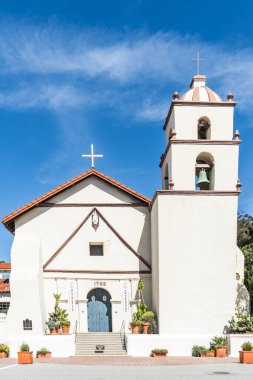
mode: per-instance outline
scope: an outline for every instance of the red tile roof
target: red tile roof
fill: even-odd
[[[13,233],[15,229],[14,223],[14,219],[18,217],[37,206],[41,203],[62,192],[72,186],[93,175],[116,187],[138,199],[145,203],[150,204],[151,200],[145,196],[126,186],[97,170],[93,168],[72,179],[59,186],[43,195],[30,202],[17,210],[6,216],[2,219],[2,223]]]
[[[10,287],[9,280],[7,279],[3,280],[5,279],[0,279],[0,293],[10,292]]]
[[[0,261],[0,270],[10,270],[11,268],[11,263],[3,262],[2,264]]]

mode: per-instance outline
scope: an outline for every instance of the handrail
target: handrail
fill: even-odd
[[[120,330],[120,335],[121,339],[122,347],[125,351],[126,347],[126,337],[125,326],[125,322],[123,319]]]
[[[77,335],[77,330],[78,322],[76,319],[75,324],[75,326],[73,332],[75,335],[75,341],[76,343]]]

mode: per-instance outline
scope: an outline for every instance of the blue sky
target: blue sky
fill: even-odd
[[[188,87],[196,68],[192,59],[199,50],[205,61],[200,72],[207,75],[207,84],[224,98],[228,92],[232,91],[238,104],[235,111],[235,128],[239,129],[243,142],[240,153],[240,176],[243,186],[240,198],[240,209],[253,214],[253,160],[252,149],[253,127],[253,54],[252,1],[198,1],[144,0],[116,1],[58,0],[52,1],[0,0],[0,129],[1,217],[74,176],[90,168],[90,162],[81,158],[81,154],[89,152],[90,144],[94,143],[96,152],[104,154],[104,159],[97,160],[96,168],[144,194],[151,197],[160,184],[159,158],[164,149],[164,138],[162,127],[171,99],[171,94],[176,90],[182,94]],[[12,237],[1,225],[0,232],[0,260],[8,260]]]

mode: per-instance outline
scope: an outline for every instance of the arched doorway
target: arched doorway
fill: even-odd
[[[111,302],[111,297],[109,293],[105,289],[99,288],[95,288],[88,293],[87,297],[88,301],[87,305],[88,325],[88,332],[111,332],[112,330]]]

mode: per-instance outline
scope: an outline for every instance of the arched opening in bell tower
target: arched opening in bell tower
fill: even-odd
[[[202,140],[210,139],[211,137],[211,124],[209,118],[206,117],[206,116],[202,116],[204,117],[199,118],[198,123],[198,139],[204,139]]]
[[[209,153],[205,152],[202,152],[197,156],[195,168],[195,178],[196,190],[214,190],[214,160],[213,156]]]

